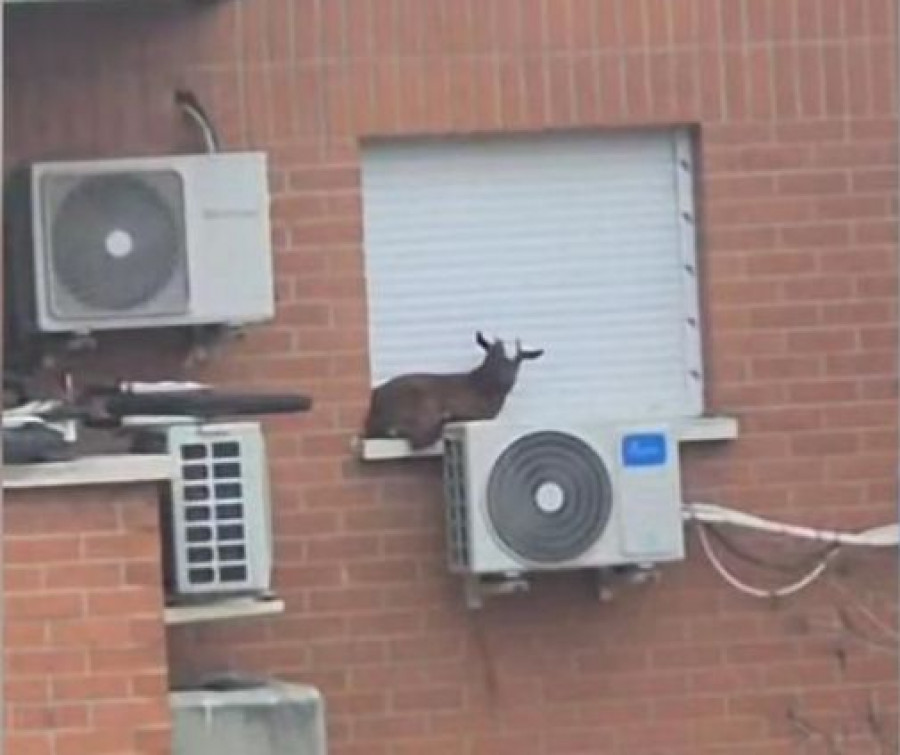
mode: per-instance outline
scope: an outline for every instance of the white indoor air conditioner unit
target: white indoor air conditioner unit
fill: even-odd
[[[241,152],[66,162],[44,162],[31,165],[30,188],[34,325],[43,333],[84,333],[99,330],[222,324],[237,325],[269,320],[274,313],[267,168],[265,153]]]
[[[258,422],[208,423],[186,423],[143,428],[136,436],[135,450],[139,452],[169,453],[176,469],[161,501],[161,524],[164,554],[163,565],[167,596],[171,603],[184,603],[217,597],[248,595],[262,596],[270,592],[273,556],[269,479],[264,439]]]
[[[631,425],[608,424],[523,427],[497,421],[451,424],[445,430],[443,461],[449,559],[452,571],[467,575],[513,575],[532,571],[595,568],[623,565],[643,565],[683,559],[684,551],[678,439],[666,425]]]

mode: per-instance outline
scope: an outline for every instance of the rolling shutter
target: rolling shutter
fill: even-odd
[[[370,142],[363,149],[363,202],[372,384],[409,371],[464,371],[479,362],[482,352],[473,344],[476,330],[547,350],[542,360],[525,363],[503,417],[530,419],[549,414],[556,418],[696,416],[702,412],[702,377],[690,143],[686,132],[655,131]]]

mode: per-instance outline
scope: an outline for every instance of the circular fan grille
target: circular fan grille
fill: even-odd
[[[71,296],[84,305],[92,308],[121,311],[133,308],[152,299],[168,283],[184,253],[182,239],[171,209],[153,188],[137,178],[127,175],[93,176],[82,181],[63,200],[54,219],[52,231],[52,261],[57,278]]]
[[[570,435],[555,431],[538,431],[516,440],[501,454],[490,475],[487,493],[488,514],[498,536],[509,549],[522,558],[539,563],[550,563],[570,560],[579,557],[594,543],[606,527],[611,511],[611,484],[607,470],[598,455],[584,442]]]

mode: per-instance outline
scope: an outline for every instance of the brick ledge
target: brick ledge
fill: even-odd
[[[678,433],[680,442],[685,443],[707,442],[731,440],[738,438],[738,419],[728,416],[717,415],[699,417],[681,421]],[[356,439],[354,446],[355,453],[364,461],[385,461],[390,460],[439,457],[443,455],[442,445],[438,444],[416,452],[412,451],[405,440],[385,439]]]

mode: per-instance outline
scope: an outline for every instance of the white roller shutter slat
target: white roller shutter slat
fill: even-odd
[[[370,333],[370,357],[373,385],[404,372],[465,370],[482,356],[473,339],[476,329],[547,349],[543,359],[524,364],[520,381],[503,414],[510,418],[693,416],[702,413],[702,377],[690,147],[687,135],[677,130],[633,133],[558,135],[369,143],[363,151],[363,205]]]

